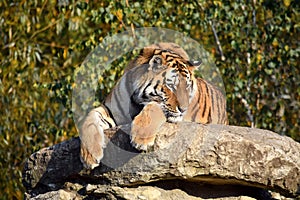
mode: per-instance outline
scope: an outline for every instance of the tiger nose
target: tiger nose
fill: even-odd
[[[180,112],[183,113],[187,110],[187,107],[181,107],[179,106],[177,107]]]

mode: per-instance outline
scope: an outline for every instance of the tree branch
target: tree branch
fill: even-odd
[[[225,61],[226,58],[225,57],[222,49],[221,44],[218,38],[217,32],[215,28],[215,26],[213,22],[207,18],[210,25],[212,29],[214,36],[217,46],[219,52],[221,56],[221,60],[224,61]],[[194,5],[195,3],[198,8],[199,12],[204,12],[204,8],[202,8],[202,7],[198,1],[194,1]]]
[[[226,58],[225,57],[223,53],[222,48],[220,42],[218,38],[217,31],[216,33],[214,22],[213,23],[210,19],[209,22],[209,23],[212,29],[214,36],[218,49],[219,53],[220,52],[222,62],[223,60],[224,62]]]

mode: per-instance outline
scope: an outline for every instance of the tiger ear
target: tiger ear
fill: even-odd
[[[148,70],[151,71],[158,73],[159,72],[166,68],[163,64],[164,61],[163,60],[161,56],[160,55],[156,55],[152,57],[149,62],[149,66]]]
[[[148,63],[149,61],[152,57],[155,50],[155,48],[151,47],[144,47],[144,48],[140,50],[139,55],[138,55],[136,60],[136,64],[140,65]]]
[[[202,64],[202,60],[200,59],[198,60],[192,60],[188,61],[190,65],[191,68],[195,70],[197,70],[200,66]]]

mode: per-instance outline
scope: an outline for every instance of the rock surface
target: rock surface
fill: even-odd
[[[205,198],[220,199],[271,199],[271,195],[277,193],[278,198],[285,199],[278,194],[293,197],[300,194],[300,144],[291,139],[266,130],[232,126],[214,125],[205,125],[183,122],[184,123],[172,124],[166,123],[161,129],[156,139],[153,149],[147,153],[141,153],[131,147],[128,134],[129,126],[124,126],[117,130],[110,130],[105,132],[110,140],[105,151],[105,156],[100,166],[92,171],[85,171],[79,159],[79,139],[75,138],[48,148],[44,148],[30,156],[25,165],[23,173],[23,183],[27,190],[26,199],[66,199],[62,196],[70,195],[70,199],[94,198],[99,199],[197,199]]]

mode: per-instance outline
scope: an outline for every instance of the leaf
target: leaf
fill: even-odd
[[[121,21],[122,21],[123,17],[123,11],[120,9],[118,9],[116,13],[117,18]]]
[[[289,7],[291,3],[291,0],[283,0],[283,2],[284,6]]]

